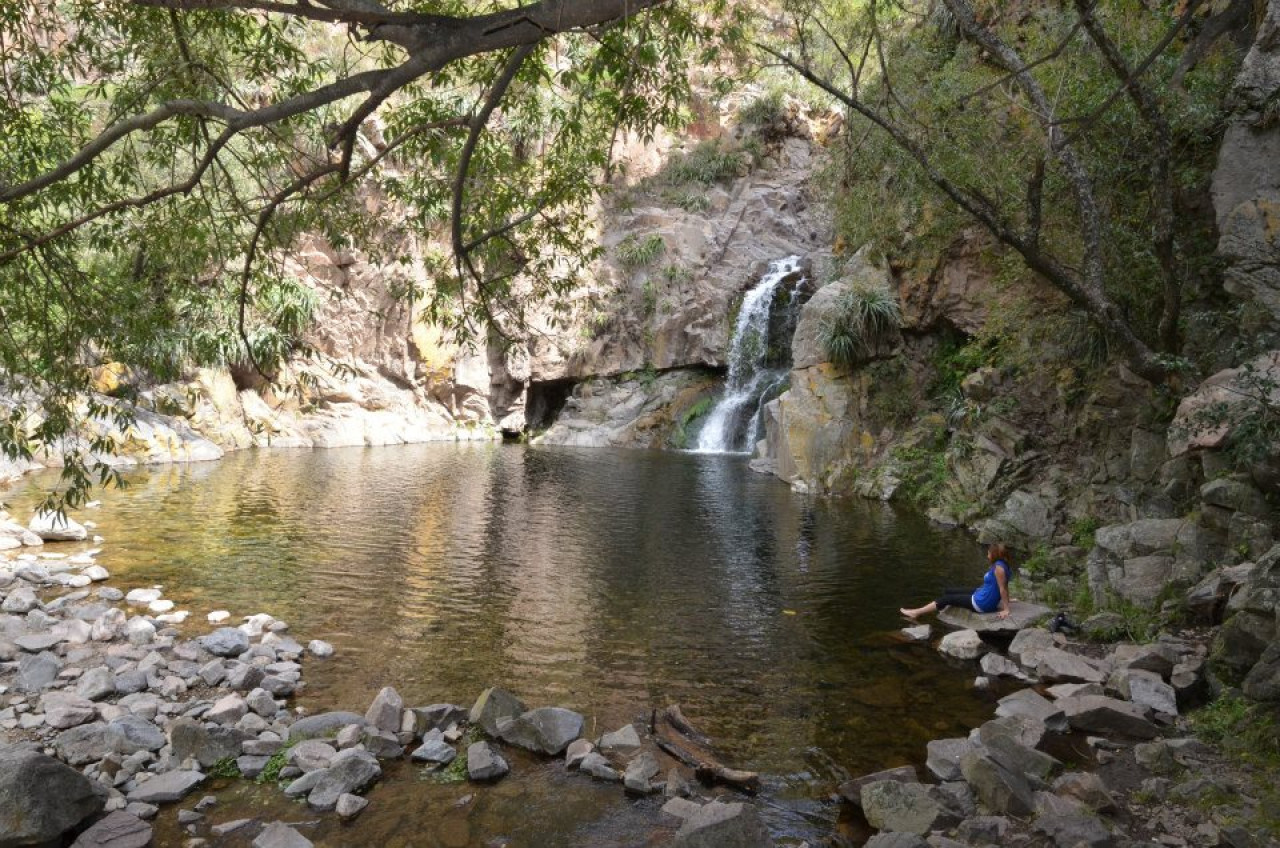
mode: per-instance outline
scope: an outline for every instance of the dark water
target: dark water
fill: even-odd
[[[785,842],[830,835],[839,809],[828,799],[840,768],[855,773],[923,760],[926,740],[961,734],[990,716],[990,705],[968,687],[973,670],[948,666],[931,648],[897,643],[898,606],[924,601],[943,584],[972,582],[983,569],[982,553],[973,542],[878,503],[808,500],[774,479],[749,472],[741,456],[448,444],[410,447],[234,453],[219,463],[138,471],[127,490],[102,494],[103,508],[81,512],[106,539],[99,559],[121,589],[162,583],[168,596],[193,613],[184,632],[206,631],[205,613],[223,607],[237,617],[263,611],[288,621],[296,637],[331,640],[338,652],[331,661],[307,661],[301,706],[363,710],[381,685],[395,685],[408,703],[471,702],[486,685],[503,685],[532,705],[568,706],[587,715],[590,733],[604,732],[674,701],[716,740],[726,763],[766,774],[765,814],[772,831]],[[505,836],[512,846],[661,845],[671,831],[653,830],[659,801],[627,801],[618,788],[563,774],[558,764],[518,758],[512,776],[492,789],[429,784],[407,765],[372,790],[370,807],[352,828],[282,800],[278,792],[240,787],[209,818],[214,823],[256,812],[321,823],[305,831],[320,844],[477,845]],[[31,495],[18,495],[13,511],[21,516]]]

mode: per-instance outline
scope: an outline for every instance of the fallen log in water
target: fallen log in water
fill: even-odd
[[[651,717],[651,729],[654,741],[660,749],[694,771],[696,778],[707,784],[721,784],[749,794],[756,794],[760,788],[760,779],[758,773],[730,768],[722,764],[704,747],[710,743],[708,737],[698,731],[685,719],[678,705],[672,705],[662,712],[663,724],[658,724],[656,712]],[[663,735],[664,726],[687,738],[687,743]]]

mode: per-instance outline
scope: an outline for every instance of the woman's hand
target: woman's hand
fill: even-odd
[[[997,619],[1007,619],[1010,614],[1010,610],[1006,609],[1001,609],[997,614]]]

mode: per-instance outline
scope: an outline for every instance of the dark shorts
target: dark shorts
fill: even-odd
[[[975,589],[947,589],[935,601],[938,611],[948,607],[961,607],[974,612],[972,599]]]

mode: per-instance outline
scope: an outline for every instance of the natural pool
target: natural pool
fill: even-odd
[[[99,559],[121,589],[156,584],[193,615],[183,629],[193,635],[208,629],[204,614],[223,607],[238,616],[264,611],[289,622],[298,638],[330,640],[338,651],[330,661],[306,661],[307,688],[295,700],[309,710],[364,709],[382,685],[395,685],[408,703],[471,702],[485,686],[501,684],[532,706],[561,705],[585,714],[595,735],[674,703],[712,736],[727,764],[763,773],[762,813],[779,840],[822,839],[835,827],[834,766],[856,773],[922,760],[928,739],[961,735],[990,716],[989,699],[971,690],[972,670],[950,666],[929,647],[895,641],[899,605],[931,597],[941,585],[971,582],[983,567],[982,550],[967,537],[933,528],[924,518],[873,502],[806,499],[775,479],[750,472],[742,456],[546,448],[489,444],[443,444],[392,448],[244,452],[215,463],[137,470],[126,490],[103,492],[101,509],[80,511],[106,540]],[[627,800],[620,789],[564,773],[559,765],[515,755],[512,775],[494,787],[442,786],[419,780],[416,767],[395,767],[370,793],[371,807],[350,827],[287,802],[277,790],[237,785],[209,817],[214,823],[255,813],[320,824],[303,831],[321,845],[434,845],[589,846],[661,844],[671,831],[654,830],[660,800]],[[35,493],[20,491],[9,500],[13,513],[26,516]],[[181,842],[169,809],[156,833]]]

